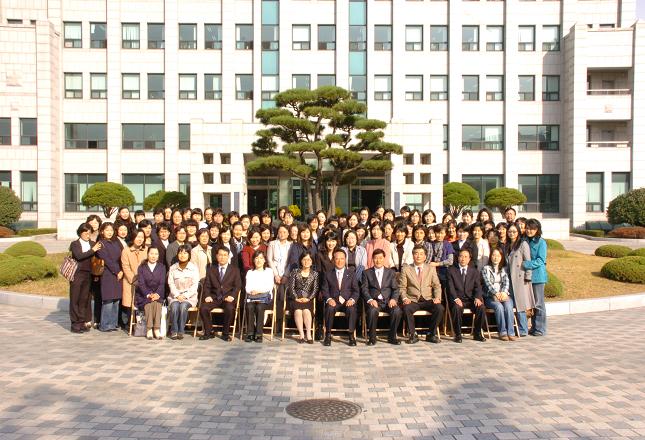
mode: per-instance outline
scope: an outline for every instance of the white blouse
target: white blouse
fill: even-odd
[[[263,269],[265,270],[251,270],[247,272],[246,277],[246,293],[248,294],[253,291],[262,293],[269,292],[273,295],[274,281],[274,276],[273,271],[268,268]]]

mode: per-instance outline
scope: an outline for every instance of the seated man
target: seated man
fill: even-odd
[[[390,329],[388,338],[388,342],[395,345],[401,344],[397,337],[397,330],[402,316],[402,312],[398,305],[399,290],[398,289],[397,274],[393,269],[384,267],[385,261],[385,252],[381,249],[375,249],[372,255],[373,267],[363,272],[361,286],[362,296],[366,302],[365,307],[368,330],[368,340],[367,345],[374,345],[376,342],[376,329],[378,316],[379,312],[388,312],[390,315]]]
[[[403,304],[403,309],[410,334],[407,343],[413,344],[419,341],[415,326],[414,313],[420,310],[425,310],[430,312],[429,332],[426,336],[426,341],[439,343],[440,339],[437,333],[437,326],[441,319],[445,308],[441,303],[441,285],[434,267],[426,263],[426,248],[422,245],[415,245],[413,249],[413,265],[403,266],[400,276],[399,289]]]
[[[470,266],[471,254],[470,250],[466,249],[461,249],[458,256],[458,266],[449,268],[448,275],[448,301],[451,312],[455,342],[462,343],[462,337],[461,332],[463,313],[464,308],[470,308],[475,313],[474,332],[474,339],[481,342],[485,342],[485,338],[482,335],[481,331],[485,310],[484,306],[480,272],[475,267]]]
[[[239,269],[233,264],[229,264],[229,251],[227,247],[222,246],[216,249],[216,256],[217,264],[210,266],[206,274],[202,291],[202,300],[199,311],[203,325],[204,333],[199,340],[206,340],[213,337],[212,332],[212,316],[211,311],[215,308],[222,307],[224,311],[222,339],[226,341],[231,341],[230,330],[230,326],[233,320],[236,306],[236,299],[241,289],[241,279]]]
[[[326,333],[323,345],[327,346],[331,346],[331,331],[336,312],[345,312],[348,319],[348,327],[350,335],[349,340],[349,346],[356,346],[354,334],[357,318],[357,301],[359,297],[359,292],[358,281],[354,271],[345,267],[346,259],[345,251],[338,248],[333,252],[334,268],[326,272],[323,277],[321,290],[323,301],[325,305],[324,313],[324,317]]]

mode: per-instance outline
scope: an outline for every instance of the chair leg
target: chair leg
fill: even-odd
[[[516,336],[519,337],[519,329],[517,317],[515,313],[513,314],[514,318],[514,331],[516,332]]]
[[[489,322],[488,319],[488,312],[487,314],[485,310],[484,317],[484,321],[486,328],[487,335],[487,339],[491,339]]]
[[[240,327],[240,337],[239,335],[240,340],[242,340],[245,327],[245,322],[246,308],[245,306],[242,310],[241,319],[242,320],[239,327]],[[235,331],[234,329],[233,337],[235,337]]]
[[[130,320],[129,325],[129,336],[132,336],[133,323],[134,321],[135,315],[134,311],[135,313],[134,300],[133,303],[131,305]]]

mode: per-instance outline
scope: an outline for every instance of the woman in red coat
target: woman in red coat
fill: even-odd
[[[267,246],[262,243],[262,239],[260,230],[256,227],[252,227],[254,228],[248,230],[247,235],[247,244],[243,247],[242,252],[242,260],[243,270],[244,274],[250,270],[254,269],[253,256],[257,250],[261,250],[266,254],[267,250]]]

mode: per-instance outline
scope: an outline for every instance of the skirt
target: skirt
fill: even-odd
[[[308,302],[304,303],[298,302],[292,299],[289,299],[289,309],[293,312],[296,310],[308,310],[313,313],[313,309],[314,299],[310,299]]]

